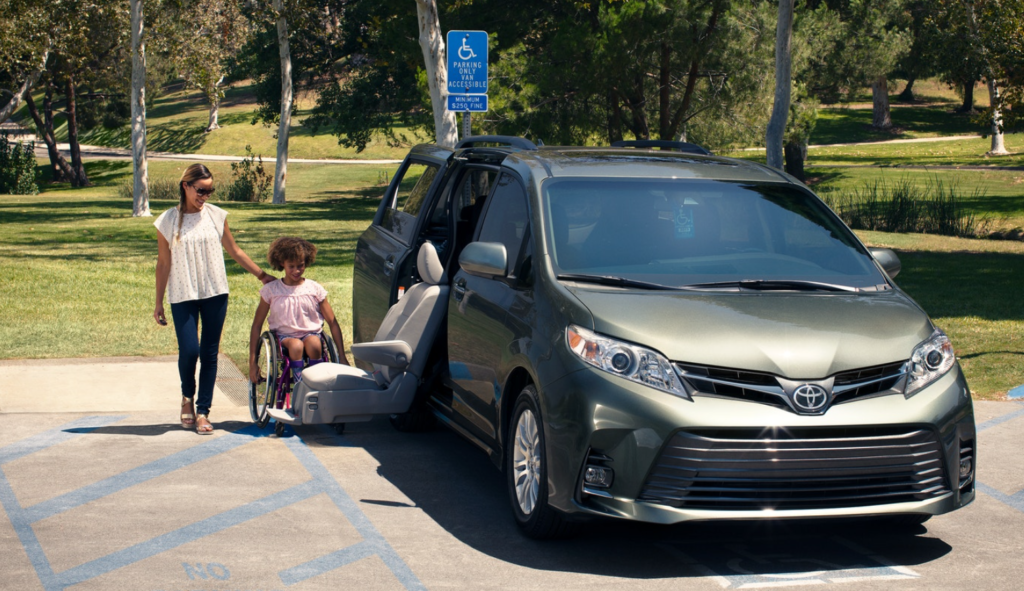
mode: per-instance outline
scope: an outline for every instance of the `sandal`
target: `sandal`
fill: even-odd
[[[214,430],[212,423],[209,420],[207,414],[199,414],[196,421],[196,432],[201,435],[206,435],[211,434]]]
[[[181,421],[181,426],[186,429],[191,429],[195,427],[195,410],[193,404],[193,399],[183,397],[181,405],[181,413],[180,417]]]

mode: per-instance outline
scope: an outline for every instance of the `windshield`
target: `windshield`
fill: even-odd
[[[687,285],[758,281],[816,282],[855,288],[873,288],[887,283],[870,257],[848,229],[820,200],[794,186],[683,179],[632,179],[624,180],[568,178],[551,180],[544,186],[552,254],[560,276],[594,275],[680,287]]]

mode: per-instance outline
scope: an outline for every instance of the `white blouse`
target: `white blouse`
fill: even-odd
[[[167,291],[168,301],[172,304],[193,300],[203,299],[229,293],[221,239],[223,235],[227,212],[207,202],[199,213],[185,213],[179,233],[177,208],[168,209],[155,220],[154,225],[169,243],[171,252],[171,268],[168,279]]]

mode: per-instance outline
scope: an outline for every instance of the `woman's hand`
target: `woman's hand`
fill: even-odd
[[[163,326],[167,326],[167,322],[163,305],[159,304],[154,308],[153,316],[157,323]]]
[[[274,281],[278,278],[265,272],[261,270],[260,274],[257,277],[264,285]]]

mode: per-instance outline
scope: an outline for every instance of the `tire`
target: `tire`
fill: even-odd
[[[332,337],[325,332],[321,332],[322,349],[326,354],[326,361],[328,362],[338,364],[340,358],[337,346]]]
[[[283,423],[279,422],[275,422],[274,432],[276,436],[280,438],[284,437],[286,430],[287,426]]]
[[[276,401],[276,390],[280,367],[276,339],[269,331],[263,333],[258,344],[257,359],[257,364],[259,375],[259,382],[255,384],[249,383],[249,408],[252,420],[261,429],[267,426],[270,418],[269,409],[273,407]]]
[[[564,515],[548,504],[548,480],[545,438],[542,418],[540,414],[536,388],[529,384],[522,391],[516,401],[509,426],[508,447],[506,451],[506,481],[514,518],[524,534],[533,539],[553,539],[571,536],[577,529],[576,524],[567,521]]]

